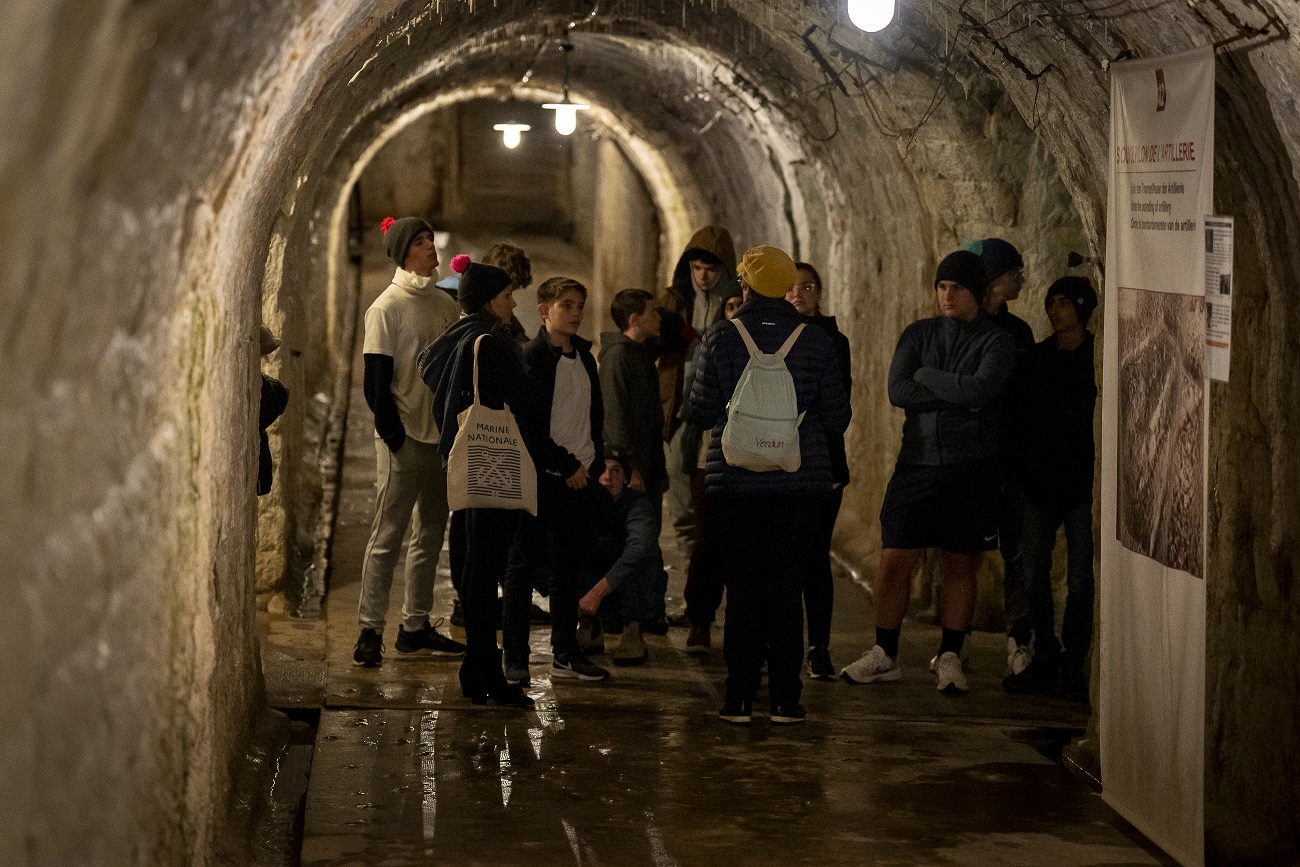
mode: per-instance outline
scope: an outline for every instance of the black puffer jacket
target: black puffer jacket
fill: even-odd
[[[726,409],[750,356],[737,329],[725,320],[712,326],[704,338],[697,375],[691,396],[691,418],[714,434],[708,453],[705,484],[712,496],[821,495],[831,491],[832,473],[827,443],[828,432],[842,437],[852,417],[830,337],[820,328],[805,328],[785,360],[793,379],[800,413],[806,413],[800,429],[801,467],[794,474],[781,471],[757,472],[728,465],[722,456],[721,435],[726,423]],[[755,296],[741,307],[737,315],[762,352],[775,352],[802,320],[788,301]]]

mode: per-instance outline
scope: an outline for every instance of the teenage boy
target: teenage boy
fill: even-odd
[[[1007,412],[1004,416],[1003,445],[999,458],[1001,473],[999,492],[999,548],[1004,564],[1004,609],[1007,626],[1007,675],[1018,674],[1024,670],[1032,658],[1033,649],[1023,551],[1022,533],[1025,511],[1025,499],[1014,464],[1015,457],[1008,446],[1015,435],[1013,413]],[[1026,353],[1035,345],[1031,326],[1008,309],[1008,302],[1018,298],[1025,282],[1023,257],[1015,246],[1000,238],[992,237],[976,242],[968,248],[981,255],[987,286],[982,305],[987,320],[1007,332],[1015,343],[1017,359],[1004,400],[1013,399],[1019,372],[1023,369]]]
[[[889,371],[890,403],[905,410],[902,445],[896,467],[886,492],[881,514],[883,548],[875,583],[876,645],[840,672],[843,678],[858,683],[897,681],[901,675],[897,659],[901,627],[911,594],[911,577],[923,548],[941,548],[943,579],[939,610],[943,629],[936,669],[939,691],[957,696],[969,690],[959,656],[974,613],[977,569],[983,552],[997,547],[997,461],[1000,435],[999,400],[1011,374],[1016,352],[1012,338],[981,315],[986,276],[979,255],[959,250],[942,259],[933,285],[940,315],[911,324],[900,337]]]
[[[584,591],[578,607],[584,615],[601,618],[605,633],[622,636],[610,656],[615,665],[639,665],[649,657],[640,625],[655,612],[655,597],[663,570],[661,555],[653,528],[656,522],[652,506],[645,494],[626,488],[627,468],[621,456],[611,451],[604,460],[605,470],[598,481],[613,499],[613,506],[603,522],[585,572]]]
[[[660,312],[652,294],[638,289],[625,289],[616,294],[611,304],[611,314],[618,331],[603,333],[599,360],[599,375],[605,407],[604,437],[606,448],[623,455],[630,469],[628,488],[645,493],[654,511],[656,548],[662,521],[663,498],[668,482],[663,444],[663,409],[660,401],[654,348],[647,344],[660,334]],[[661,577],[654,622],[641,625],[659,633],[665,618],[663,595],[666,591],[666,581]]]
[[[1042,692],[1055,688],[1058,678],[1065,694],[1076,701],[1088,701],[1088,680],[1085,667],[1092,637],[1094,598],[1092,515],[1094,459],[1093,418],[1097,393],[1094,369],[1094,337],[1085,327],[1097,304],[1096,293],[1087,277],[1066,276],[1051,284],[1044,302],[1053,333],[1026,353],[1017,417],[1017,473],[1026,498],[1023,544],[1035,654],[1025,671],[1008,676],[1003,683],[1010,692]],[[1067,595],[1061,641],[1056,638],[1050,562],[1059,526],[1064,524],[1067,548]]]
[[[586,682],[604,681],[609,672],[589,660],[579,649],[576,636],[578,613],[578,577],[595,513],[608,501],[596,480],[603,467],[603,440],[604,410],[598,373],[590,342],[577,335],[584,317],[587,290],[579,281],[558,276],[544,281],[537,291],[541,329],[523,350],[530,375],[541,385],[545,409],[537,418],[532,437],[538,470],[539,508],[537,520],[526,522],[514,539],[506,582],[507,598],[503,600],[503,640],[507,681],[521,685],[527,684],[532,580],[541,564],[549,566],[553,679],[568,678]]]
[[[439,433],[432,410],[432,394],[419,375],[418,356],[460,317],[460,307],[431,282],[439,263],[431,227],[419,217],[406,217],[382,222],[386,251],[397,267],[391,284],[366,311],[363,350],[365,398],[374,415],[377,468],[376,514],[363,562],[359,614],[361,632],[354,651],[354,664],[370,667],[382,665],[382,636],[395,564],[414,511],[414,525],[406,553],[406,591],[396,648],[403,655],[427,649],[438,655],[463,654],[466,646],[435,631],[427,618],[432,607],[434,581],[448,517],[446,479],[439,451]]]

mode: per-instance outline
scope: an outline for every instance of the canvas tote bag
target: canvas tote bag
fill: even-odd
[[[448,457],[447,478],[449,508],[454,511],[469,508],[525,510],[536,517],[537,511],[536,471],[513,414],[506,404],[498,411],[480,403],[478,357],[479,345],[487,335],[480,335],[475,341],[473,349],[473,403],[458,415],[459,428]]]

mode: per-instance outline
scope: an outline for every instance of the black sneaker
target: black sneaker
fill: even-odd
[[[811,678],[816,680],[833,681],[836,675],[827,647],[810,647],[807,658],[809,674]]]
[[[752,721],[752,705],[751,701],[728,699],[719,711],[719,717],[726,722],[737,725],[749,725]]]
[[[465,624],[462,602],[458,598],[454,600],[453,609],[450,618],[450,622],[452,626],[463,628]]]
[[[669,629],[669,625],[666,619],[653,620],[642,624],[642,631],[646,634],[659,636],[663,636],[667,634]]]
[[[803,706],[799,704],[792,705],[776,705],[771,708],[770,721],[773,725],[786,725],[802,723],[806,720],[806,712]]]
[[[354,665],[368,667],[380,667],[382,663],[382,633],[375,629],[362,629],[354,650]]]
[[[1014,694],[1040,694],[1050,692],[1056,689],[1060,681],[1059,660],[1057,656],[1047,653],[1037,653],[1022,673],[1007,676],[1003,681],[1003,688]]]
[[[592,662],[584,655],[578,652],[574,652],[555,656],[551,668],[552,679],[561,678],[575,679],[585,682],[600,682],[605,680],[610,676],[608,671]]]
[[[397,651],[408,654],[427,649],[432,655],[443,656],[452,656],[463,655],[467,649],[465,645],[437,632],[434,626],[426,620],[422,628],[414,631],[408,631],[403,627],[399,627],[399,634],[395,644]]]

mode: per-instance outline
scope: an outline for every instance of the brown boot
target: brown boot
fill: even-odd
[[[618,645],[611,654],[611,661],[618,666],[625,666],[638,665],[644,663],[648,656],[648,649],[643,640],[641,626],[638,622],[629,622],[625,626]]]
[[[692,624],[686,643],[686,649],[688,653],[706,654],[710,652],[711,644],[711,624]]]

